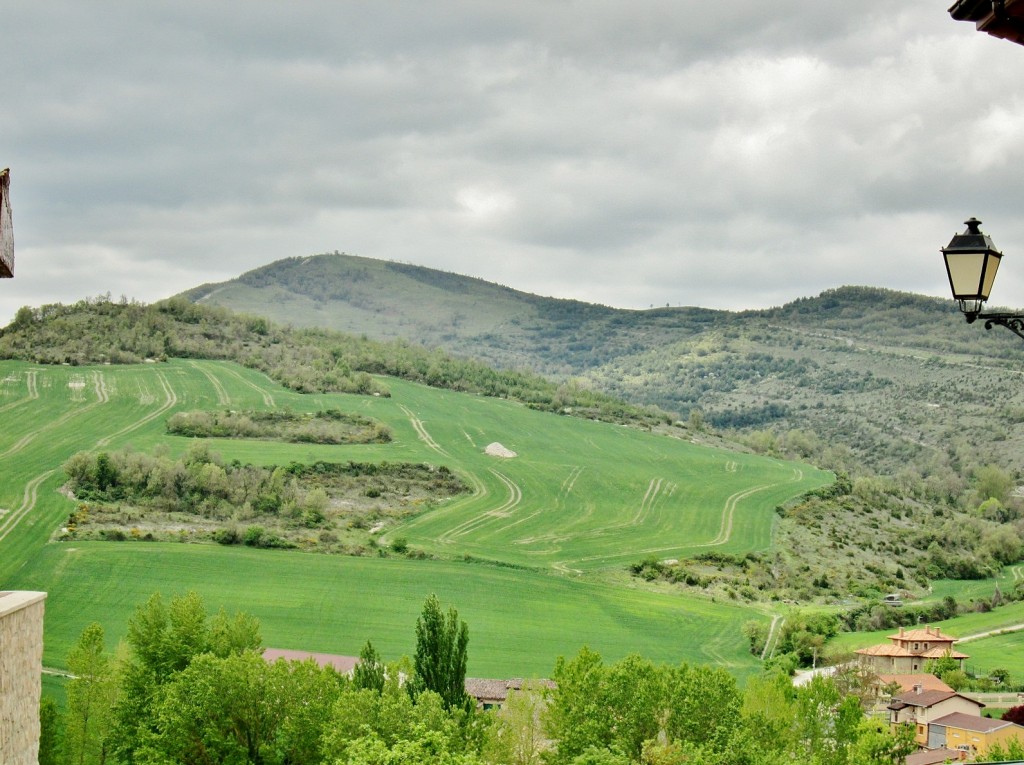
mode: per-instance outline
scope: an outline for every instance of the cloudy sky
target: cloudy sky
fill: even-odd
[[[334,251],[428,266],[483,278],[527,291],[633,308],[668,304],[731,308],[765,307],[845,284],[873,285],[938,295],[946,292],[939,250],[972,214],[1007,255],[992,302],[1024,305],[1024,193],[1024,48],[990,37],[948,17],[949,0],[771,0],[515,0],[326,1],[4,2],[0,70],[0,165],[12,168],[17,278],[0,282],[0,325],[20,306],[69,301],[108,292],[150,302],[204,282],[220,281],[284,257]]]

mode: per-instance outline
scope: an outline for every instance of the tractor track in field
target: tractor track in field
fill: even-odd
[[[662,490],[666,486],[664,478],[652,478],[649,483],[637,511],[631,519],[597,529],[593,529],[572,533],[555,533],[523,538],[514,540],[514,544],[550,543],[555,546],[567,541],[602,537],[621,529],[640,525],[648,515]],[[552,552],[561,548],[555,547],[543,552]],[[674,488],[675,484],[667,484]],[[575,483],[574,477],[571,483]]]
[[[656,553],[660,553],[679,550],[684,547],[689,548],[699,548],[717,546],[727,543],[731,537],[733,526],[733,516],[737,505],[740,501],[761,491],[775,487],[783,483],[796,482],[803,479],[803,471],[798,468],[793,468],[793,477],[785,481],[780,481],[764,484],[737,492],[728,497],[723,508],[719,531],[715,538],[708,542],[691,545],[678,545],[632,550],[629,554],[635,556]],[[594,561],[612,557],[623,557],[619,555],[610,555],[605,554],[583,557],[576,562]]]
[[[34,478],[26,484],[21,505],[0,519],[0,542],[34,509],[37,502],[39,485],[57,471],[52,469]],[[101,404],[110,401],[101,372],[94,380],[99,397],[96,402],[68,413],[26,436],[0,456],[0,459],[21,449],[44,431],[63,424],[74,417]],[[136,429],[160,416],[177,402],[177,397],[163,373],[157,373],[157,377],[166,394],[166,399],[159,409],[145,416],[128,426],[98,441],[96,446],[105,446],[114,438]]]
[[[156,376],[165,394],[165,401],[158,409],[113,433],[95,442],[97,447],[105,447],[115,438],[122,436],[147,424],[162,415],[171,408],[176,405],[178,400],[175,392],[165,376],[162,372],[157,372]]]
[[[22,398],[4,405],[0,407],[0,412],[9,410],[39,398],[38,389],[36,383],[37,370],[28,370],[26,373],[26,379],[27,395]]]
[[[418,436],[428,447],[439,454],[450,458],[449,454],[434,440],[426,429],[422,421],[406,406],[400,404],[400,409],[406,414]]]
[[[28,482],[24,490],[22,503],[11,512],[0,519],[0,542],[34,509],[37,502],[39,485],[56,472],[56,468],[45,472]]]
[[[264,405],[270,408],[274,408],[276,404],[272,394],[252,381],[248,380],[238,371],[225,366],[224,371],[233,376],[245,385],[251,388],[261,395]]]
[[[94,389],[99,403],[108,403],[110,399],[108,389],[107,391],[106,382],[102,372],[96,371],[93,376]]]
[[[477,513],[471,518],[449,529],[437,538],[439,542],[449,543],[463,536],[496,519],[508,517],[522,501],[523,494],[521,488],[509,477],[493,469],[489,469],[506,487],[509,491],[509,497],[501,506]]]
[[[206,377],[213,386],[217,395],[218,405],[223,406],[229,406],[231,403],[231,398],[223,384],[210,370],[200,365],[193,360],[188,363],[196,370]]]
[[[49,421],[44,425],[25,435],[17,442],[0,454],[1,460],[23,449],[44,432],[60,427],[70,420],[87,412],[110,399],[99,399],[80,408],[71,410],[57,418]]]

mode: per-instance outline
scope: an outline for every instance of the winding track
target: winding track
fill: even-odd
[[[162,372],[157,372],[156,376],[165,394],[165,401],[158,409],[113,433],[97,441],[96,446],[101,447],[107,446],[113,439],[137,429],[159,417],[176,404],[178,399],[175,392],[165,376]]]
[[[237,379],[247,386],[251,388],[261,395],[264,405],[269,408],[273,408],[277,405],[271,393],[258,385],[247,379],[238,371],[229,367],[224,367],[223,370]]]
[[[17,508],[0,519],[0,542],[34,509],[37,502],[39,486],[48,478],[55,473],[57,469],[51,469],[37,476],[26,484],[22,502]],[[43,432],[58,426],[79,415],[101,404],[109,402],[109,395],[100,372],[95,379],[97,401],[72,411],[48,423],[22,439],[2,454],[0,458],[5,457],[23,448]],[[165,402],[155,411],[138,419],[133,423],[97,441],[97,447],[106,446],[112,439],[132,431],[160,416],[177,403],[177,396],[164,374],[157,372],[156,376],[165,393]]]
[[[218,405],[227,406],[231,405],[231,399],[226,389],[219,379],[207,368],[198,364],[194,361],[190,361],[188,364],[205,376],[214,387],[218,401]]]
[[[39,398],[38,389],[36,385],[36,380],[37,370],[27,370],[26,376],[27,395],[22,398],[1,406],[0,407],[0,412],[6,411],[22,405],[31,401]]]
[[[4,539],[36,505],[39,485],[56,472],[56,469],[51,469],[31,480],[25,487],[22,503],[14,510],[0,521],[0,542]]]
[[[451,456],[434,440],[426,429],[422,421],[416,417],[414,413],[406,406],[400,405],[401,410],[405,413],[420,439],[432,450],[446,457]]]
[[[449,529],[437,539],[441,542],[448,543],[465,535],[498,518],[508,517],[522,501],[522,490],[516,483],[507,476],[493,469],[489,470],[509,489],[509,498],[503,504],[496,508],[481,512],[462,523]]]

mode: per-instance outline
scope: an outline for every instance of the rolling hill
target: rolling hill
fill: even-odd
[[[104,622],[113,641],[134,607],[153,590],[174,593],[196,588],[212,605],[251,611],[262,619],[267,639],[282,646],[354,654],[368,637],[396,654],[409,649],[416,610],[431,591],[455,601],[478,634],[473,672],[497,674],[546,673],[558,655],[574,653],[585,642],[615,657],[636,650],[665,661],[715,661],[742,673],[754,666],[739,628],[748,619],[765,619],[759,609],[623,584],[623,565],[649,550],[676,557],[704,548],[740,553],[769,547],[774,505],[832,480],[829,475],[808,466],[710,448],[630,428],[535,411],[518,403],[431,388],[397,379],[386,380],[391,395],[301,394],[278,386],[261,373],[224,362],[173,360],[152,365],[44,366],[18,361],[0,361],[0,453],[5,467],[0,496],[0,587],[48,590],[46,662],[59,667],[74,638],[91,620]],[[61,465],[79,450],[184,453],[194,440],[167,434],[165,421],[178,410],[303,411],[330,409],[352,412],[385,423],[394,435],[388,443],[333,445],[216,439],[211,446],[227,463],[283,465],[321,461],[428,462],[449,467],[473,487],[473,493],[371,533],[383,557],[364,558],[219,546],[203,528],[207,518],[178,514],[171,543],[132,541],[131,529],[147,523],[144,513],[131,513],[119,542],[80,541],[66,519],[82,507],[57,491],[65,480]],[[346,526],[344,502],[330,510],[326,530]],[[387,553],[388,537],[407,536],[410,554]],[[484,447],[499,440],[518,454],[515,458],[490,456]],[[257,510],[248,518],[240,507],[229,522],[263,523]]]
[[[894,474],[909,467],[924,475],[943,470],[965,473],[990,461],[1018,474],[1024,467],[1024,396],[1020,383],[1021,340],[1004,331],[965,325],[951,302],[875,288],[844,287],[774,309],[736,313],[695,308],[658,308],[636,311],[534,296],[480,280],[410,265],[335,254],[282,260],[220,284],[203,285],[184,294],[190,300],[258,314],[297,327],[325,327],[381,339],[400,338],[508,369],[528,369],[562,380],[570,379],[637,404],[654,405],[684,419],[694,416],[720,430],[787,432],[795,429],[812,434],[818,443],[800,455],[828,468]]]

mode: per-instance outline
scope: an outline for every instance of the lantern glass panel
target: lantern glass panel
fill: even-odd
[[[945,254],[950,284],[955,299],[968,299],[982,297],[986,252],[958,253],[949,252]],[[991,288],[991,280],[985,280],[989,282],[989,288]],[[988,298],[986,293],[983,298]]]

